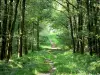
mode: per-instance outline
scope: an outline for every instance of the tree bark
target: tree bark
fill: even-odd
[[[28,53],[27,47],[28,49],[27,44],[27,38],[26,33],[27,29],[25,27],[24,30],[24,52],[26,56]]]
[[[7,13],[8,15],[7,8],[7,0],[4,0],[4,14],[3,18],[2,31],[2,37],[1,35],[2,39],[2,43],[1,50],[1,54],[0,57],[2,61],[6,56],[6,36],[7,24],[7,20],[8,16]]]
[[[11,54],[11,42],[12,44],[11,37],[11,33],[10,28],[12,24],[13,11],[13,0],[10,0],[9,5],[9,13],[8,11],[9,16],[8,19],[10,20],[8,20],[7,33],[8,33],[7,40],[7,61],[9,61]]]
[[[39,18],[37,21],[37,51],[39,51],[40,50],[39,45]]]
[[[71,34],[73,46],[73,53],[75,53],[75,40],[73,34],[74,34],[73,31],[73,27],[72,18],[70,14],[69,16],[69,23],[71,30]],[[70,12],[69,4],[67,2],[68,12],[69,14]]]
[[[23,34],[24,26],[24,22],[25,18],[24,20],[25,14],[25,1],[27,0],[22,0],[22,8],[21,17],[21,21],[20,32],[20,36],[19,40],[20,44],[19,49],[19,56],[22,57],[23,44]]]
[[[78,15],[78,26],[79,24],[78,28],[78,32],[81,32],[81,34],[79,34],[79,39],[80,45],[79,49],[80,49],[82,55],[84,52],[84,48],[83,41],[84,43],[83,38],[83,33],[82,35],[83,26],[83,16],[82,12],[83,14],[82,9],[82,0],[78,0],[77,4],[78,3],[79,14]]]
[[[13,37],[14,33],[15,25],[17,14],[18,11],[17,10],[19,4],[19,0],[17,0],[16,3],[14,13],[14,19],[10,28],[11,36],[10,46],[11,54],[12,56],[12,47]]]
[[[2,16],[1,10],[2,12],[1,7],[1,0],[0,1],[0,39],[1,37],[1,24],[2,22],[1,17],[2,17],[1,14]]]
[[[88,46],[90,53],[91,57],[93,55],[92,50],[92,34],[91,36],[92,29],[91,31],[92,28],[91,23],[92,25],[91,20],[92,22],[91,17],[91,15],[90,10],[91,12],[90,0],[88,0],[86,1],[87,7],[87,13],[88,21],[87,28],[89,33],[88,36]]]
[[[34,32],[35,27],[35,23],[33,21],[33,32],[32,33],[33,41],[31,41],[31,47],[32,53],[34,50],[34,38],[35,40],[34,34],[35,30]]]
[[[1,38],[1,34],[2,26],[1,28],[2,22],[2,17],[1,19],[2,15],[1,5],[1,3],[2,5],[1,0],[0,1],[0,40]],[[1,52],[1,39],[0,41],[0,52]],[[0,54],[1,54],[1,53],[0,53]]]

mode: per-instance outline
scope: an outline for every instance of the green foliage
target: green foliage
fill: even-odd
[[[63,13],[54,11],[52,15],[51,21],[52,19],[53,23],[52,27],[56,29],[58,28],[58,29],[63,27],[64,28],[68,27],[68,18],[65,13],[64,15]]]
[[[22,58],[15,58],[18,56],[14,55],[12,58],[9,63],[4,63],[4,61],[0,61],[0,74],[3,75],[24,75],[22,74],[27,75],[36,75],[40,73],[49,73],[49,72],[51,68],[50,64],[47,62],[46,61],[46,60],[50,60],[54,63],[54,67],[57,69],[53,72],[52,71],[52,75],[67,75],[65,74],[70,75],[86,75],[90,74],[93,75],[100,74],[100,58],[98,58],[95,56],[91,56],[87,54],[82,55],[77,53],[73,55],[71,51],[64,52],[66,51],[56,51],[58,50],[49,52],[47,51],[49,50],[45,51],[47,50],[42,50],[42,51],[31,53],[30,53],[26,56],[25,56]]]
[[[50,17],[50,13],[51,11],[50,6],[51,8],[51,3],[52,1],[47,0],[49,1],[45,0],[31,0],[27,2],[26,13],[27,16],[26,17],[29,22],[31,18],[35,20],[36,21],[38,20],[36,19],[42,20],[46,18]],[[49,9],[48,10],[48,8],[49,8]]]
[[[52,46],[51,41],[57,46],[55,47],[60,47],[60,48],[69,50],[70,49],[72,45],[71,44],[71,36],[69,35],[69,31],[65,30],[65,32],[59,30],[55,30],[55,32],[53,33],[49,33],[47,36],[40,36],[40,44],[42,48],[43,44],[45,46],[46,45],[47,46],[51,46],[51,44]],[[65,36],[68,35],[70,36]],[[52,29],[51,31],[53,31]],[[45,35],[45,33],[43,34]]]
[[[94,56],[92,57],[86,54],[84,54],[84,56],[80,54],[73,54],[70,52],[65,52],[61,54],[57,54],[57,57],[54,61],[56,60],[55,65],[57,67],[56,74],[61,75],[61,74],[65,74],[66,75],[66,73],[69,74],[75,75],[80,74],[78,75],[82,74],[80,75],[94,74],[92,75],[99,73],[100,73],[99,70],[98,68],[97,70],[98,66],[100,68],[100,65],[96,66],[98,65],[93,66],[95,65],[89,65],[93,63],[98,64],[96,63],[100,62],[98,58],[95,57],[97,56]],[[63,60],[58,60],[61,59]]]
[[[41,36],[40,39],[40,44],[43,45],[48,45],[46,46],[50,45],[50,42],[48,37],[46,36]]]
[[[66,31],[62,33],[57,35],[57,39],[59,42],[59,46],[64,49],[66,49],[66,46],[70,49],[72,45],[71,44],[71,37],[68,32],[69,31]],[[70,36],[65,36],[68,35]],[[68,49],[67,48],[67,50],[68,50]]]

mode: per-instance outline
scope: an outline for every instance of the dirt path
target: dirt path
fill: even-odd
[[[37,75],[50,75],[50,73],[40,73]]]
[[[45,59],[45,63],[46,62],[51,66],[51,70],[50,68],[49,73],[40,73],[37,75],[51,75],[51,73],[53,73],[56,69],[54,66],[54,62],[53,61],[49,59]]]

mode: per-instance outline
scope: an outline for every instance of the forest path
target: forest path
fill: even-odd
[[[55,68],[53,60],[46,58],[45,61],[45,63],[48,63],[51,68],[50,69],[48,73],[40,73],[37,75],[50,75],[56,70],[56,66]],[[49,50],[47,51],[51,54],[54,50],[57,50],[57,48],[52,48]],[[53,55],[53,58],[55,58],[55,55]]]
[[[50,73],[40,73],[37,75],[50,75]]]
[[[82,55],[77,53],[73,54],[72,51],[59,50],[53,49],[55,50],[49,49],[50,50],[44,49],[46,50],[36,51],[32,52],[34,53],[30,52],[28,55],[24,55],[23,58],[17,58],[17,55],[13,55],[13,57],[9,63],[0,62],[0,75],[90,75],[88,74],[95,75],[99,75],[100,73],[100,58],[95,57],[97,56],[93,56],[91,57],[90,55],[86,54]]]

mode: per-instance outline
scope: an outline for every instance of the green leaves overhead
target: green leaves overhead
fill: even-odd
[[[51,17],[50,16],[51,10],[50,6],[51,8],[51,1],[47,0],[29,0],[31,1],[27,3],[31,3],[27,5],[27,10],[26,10],[28,18],[33,18],[31,17],[35,18],[35,21],[38,17],[38,19],[43,20],[45,18]]]
[[[64,28],[68,26],[67,22],[68,24],[67,20],[68,22],[68,17],[66,15],[59,12],[58,14],[58,12],[54,12],[52,15],[52,19],[53,23],[52,27],[56,28],[63,27],[64,27]]]

